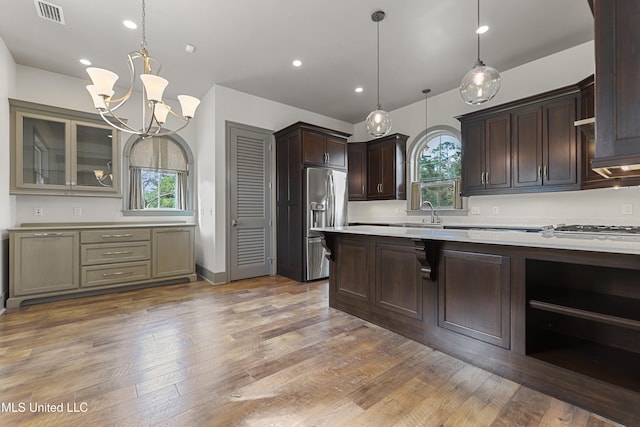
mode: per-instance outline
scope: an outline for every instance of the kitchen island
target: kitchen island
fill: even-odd
[[[548,231],[532,232],[491,229],[462,229],[371,226],[321,228],[330,261],[330,306],[367,320],[518,382],[630,425],[640,425],[640,269],[640,236],[568,235]]]

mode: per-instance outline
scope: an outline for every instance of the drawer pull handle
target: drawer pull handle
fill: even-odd
[[[184,230],[183,228],[179,228],[177,229],[173,229],[165,230],[165,232],[183,232]]]
[[[103,276],[104,277],[121,276],[126,275],[130,275],[134,273],[130,272],[115,272],[113,273],[104,273]]]
[[[34,233],[33,236],[36,237],[54,237],[61,236],[64,234],[62,233]]]
[[[107,234],[103,234],[102,237],[105,238],[115,238],[128,237],[132,237],[132,234],[130,233],[126,234],[111,234],[113,235]]]
[[[134,252],[130,251],[113,251],[111,252],[107,252],[103,253],[104,256],[115,255],[131,254]]]

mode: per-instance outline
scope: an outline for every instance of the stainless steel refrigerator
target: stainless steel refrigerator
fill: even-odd
[[[329,263],[325,256],[325,250],[321,242],[321,233],[312,231],[311,228],[318,227],[326,227],[343,226],[347,224],[347,204],[348,200],[347,189],[347,176],[345,172],[322,168],[306,168],[305,179],[306,186],[304,197],[304,205],[306,222],[304,234],[304,255],[306,268],[305,279],[309,281],[329,277]]]

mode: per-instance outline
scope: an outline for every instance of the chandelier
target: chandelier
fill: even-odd
[[[149,56],[146,43],[145,14],[145,0],[142,0],[142,39],[140,51],[129,52],[127,62],[130,73],[130,81],[128,90],[122,97],[114,98],[114,86],[119,77],[116,73],[105,69],[90,67],[86,69],[91,79],[93,84],[86,87],[92,98],[95,107],[105,122],[119,130],[146,138],[154,136],[163,136],[173,134],[186,127],[193,117],[200,100],[194,97],[180,94],[177,98],[180,103],[182,114],[175,113],[165,102],[162,98],[165,89],[169,82],[158,75],[161,65],[157,60]],[[114,112],[129,100],[137,83],[136,76],[136,71],[140,71],[139,76],[142,83],[142,128],[135,128],[131,126]],[[163,127],[169,114],[184,122],[181,127],[174,130],[170,130]],[[136,60],[139,64],[136,69]],[[158,69],[153,70],[152,65]]]

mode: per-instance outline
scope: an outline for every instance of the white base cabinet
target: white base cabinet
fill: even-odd
[[[195,281],[194,231],[195,225],[188,224],[120,225],[116,226],[102,225],[83,226],[67,224],[33,225],[10,230],[10,286],[7,308],[19,307],[26,299],[44,301],[49,298],[127,286],[182,280]]]

